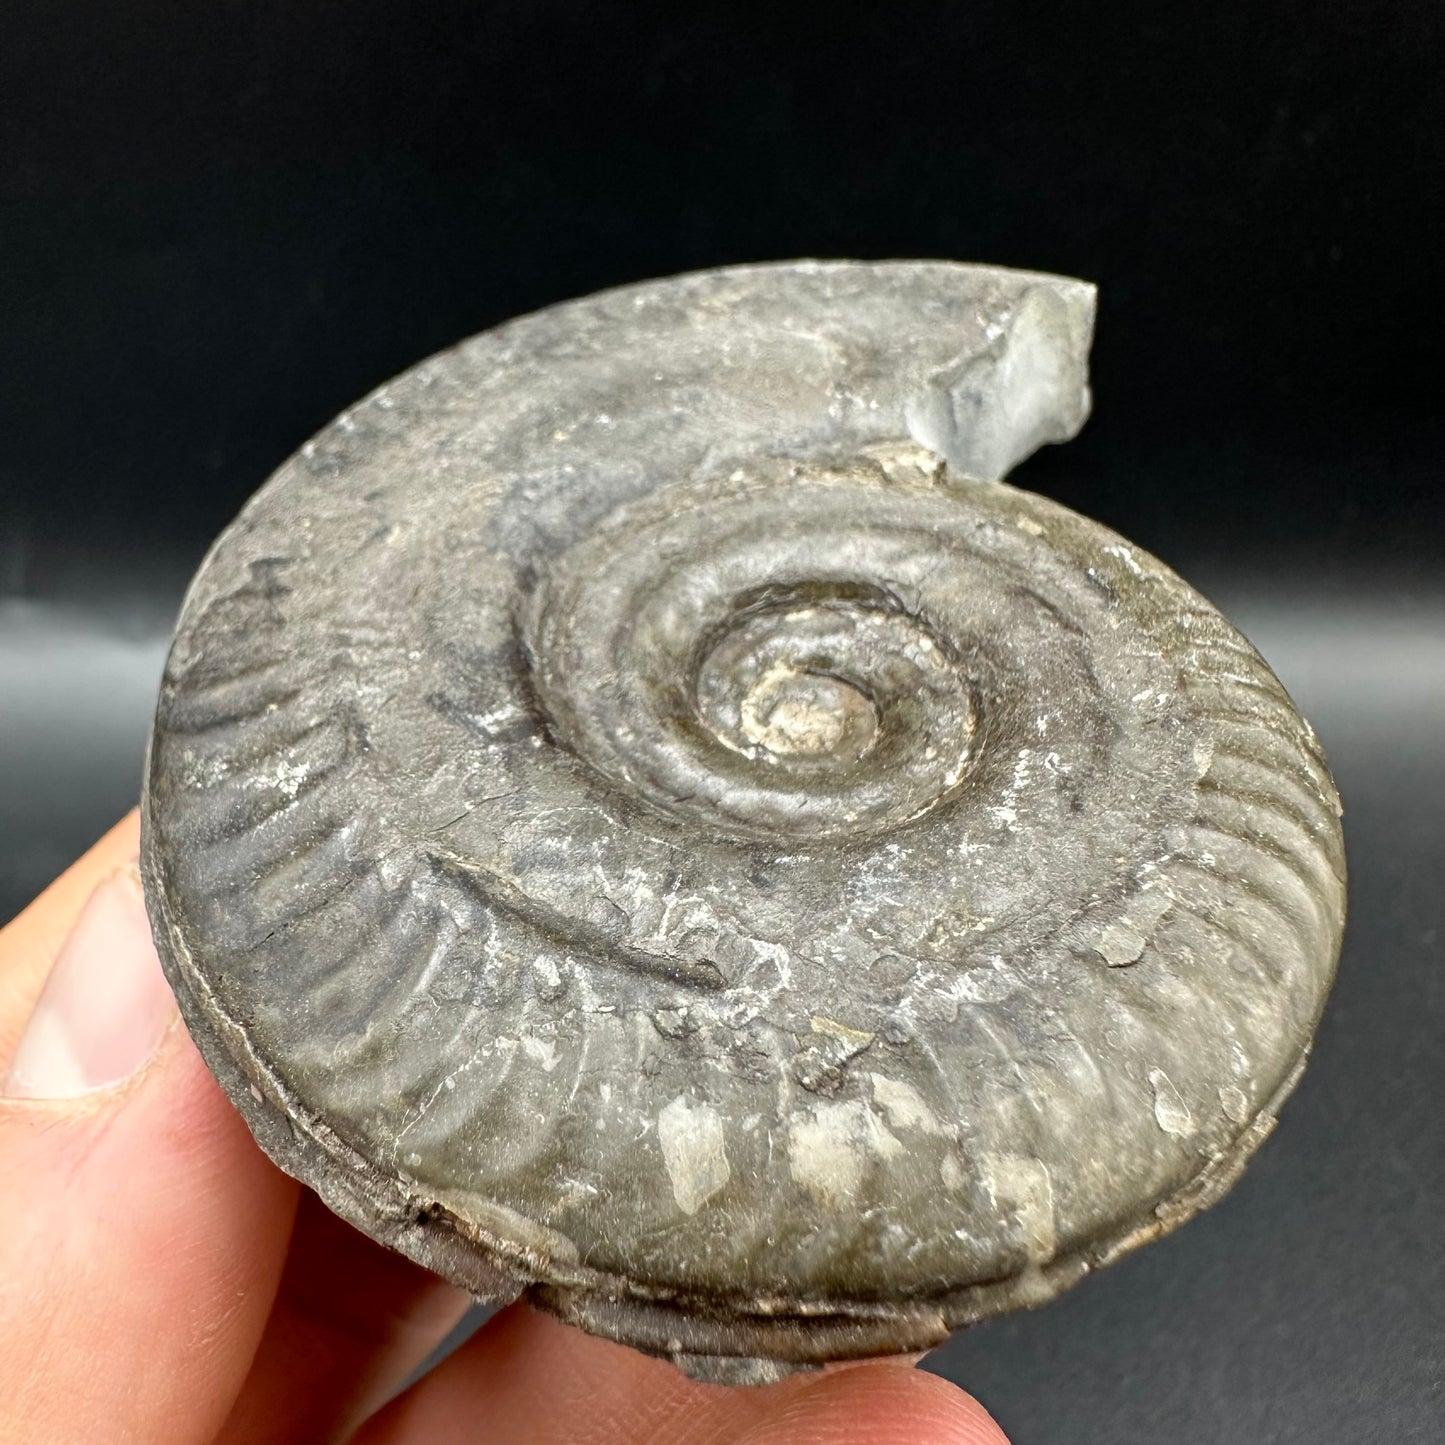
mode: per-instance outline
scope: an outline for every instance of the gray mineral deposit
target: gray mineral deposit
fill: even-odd
[[[189,591],[160,693],[145,784],[143,866],[155,937],[195,1041],[267,1153],[360,1229],[490,1301],[517,1298],[714,1380],[759,1381],[826,1360],[926,1349],[966,1323],[1046,1299],[1220,1197],[1270,1130],[1303,1065],[1337,960],[1345,904],[1338,799],[1315,737],[1256,650],[1168,567],[1101,526],[999,479],[1040,444],[1068,440],[1086,420],[1094,288],[1075,280],[988,267],[926,263],[768,265],[713,271],[613,291],[513,321],[422,363],[343,414],[280,469],[217,542]]]

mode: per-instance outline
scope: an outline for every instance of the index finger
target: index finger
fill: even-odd
[[[946,1381],[901,1363],[874,1361],[838,1370],[798,1374],[771,1386],[730,1388],[693,1382],[669,1363],[588,1335],[521,1305],[503,1310],[435,1370],[396,1399],[356,1436],[355,1445],[452,1445],[464,1442],[566,1442],[570,1445],[633,1445],[677,1441],[759,1445],[1009,1445],[1004,1434],[978,1402]]]

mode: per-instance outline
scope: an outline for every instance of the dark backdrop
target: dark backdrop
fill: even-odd
[[[129,803],[169,619],[203,546],[277,463],[337,410],[425,353],[519,311],[631,279],[715,264],[801,255],[975,259],[1079,274],[1101,283],[1094,420],[1079,440],[1028,461],[1015,479],[1099,517],[1168,560],[1224,607],[1262,647],[1325,739],[1346,799],[1353,916],[1338,986],[1310,1072],[1275,1136],[1228,1202],[1045,1310],[977,1328],[936,1355],[933,1365],[978,1392],[1023,1445],[1047,1442],[1438,1441],[1445,1433],[1445,1267],[1441,937],[1445,739],[1445,501],[1440,482],[1445,111],[1439,0],[1233,0],[1200,7],[1117,0],[1112,4],[511,3],[9,0],[0,23],[0,906],[8,914]]]

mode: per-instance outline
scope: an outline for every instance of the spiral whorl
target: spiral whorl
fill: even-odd
[[[621,786],[711,828],[773,840],[878,832],[926,813],[956,788],[967,767],[987,660],[973,651],[957,607],[932,610],[924,579],[938,568],[940,516],[932,485],[898,484],[879,461],[809,468],[778,462],[708,484],[662,490],[577,545],[549,568],[533,602],[527,637],[538,697],[560,740]]]
[[[957,1324],[1044,1297],[1218,1196],[1263,1137],[1297,1075],[1331,977],[1343,920],[1343,861],[1335,793],[1312,734],[1256,652],[1170,570],[1101,526],[996,480],[1019,457],[1083,423],[1092,288],[1059,278],[942,263],[804,264],[703,273],[601,295],[518,320],[422,363],[339,418],[263,487],[212,551],[188,596],[158,703],[145,802],[144,869],[158,944],[197,1042],[269,1153],[362,1228],[482,1294],[513,1294],[710,1376],[757,1380],[795,1363],[927,1346]]]

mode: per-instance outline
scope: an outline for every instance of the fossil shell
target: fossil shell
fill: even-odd
[[[336,420],[260,490],[212,550],[189,592],[161,690],[148,764],[142,859],[157,942],[195,1040],[269,1154],[366,1232],[492,1300],[515,1296],[713,1379],[759,1380],[827,1359],[927,1348],[966,1322],[1043,1299],[1212,1201],[1232,1182],[1298,1076],[1335,966],[1345,906],[1337,796],[1312,732],[1252,647],[1167,567],[1093,522],[997,480],[1016,459],[1083,424],[1093,288],[1060,278],[939,262],[741,267],[626,288],[519,319],[420,364]]]

